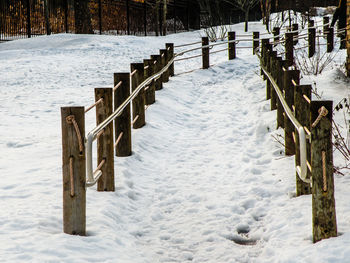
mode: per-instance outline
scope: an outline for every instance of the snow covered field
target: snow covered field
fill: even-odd
[[[116,193],[97,192],[93,189],[87,190],[87,237],[62,234],[62,190],[60,106],[88,106],[94,101],[93,88],[113,85],[113,72],[128,72],[130,62],[139,62],[153,54],[157,54],[167,41],[181,44],[200,40],[200,32],[190,32],[162,37],[102,36],[94,35],[52,35],[0,44],[0,116],[1,120],[0,159],[1,182],[0,187],[0,262],[248,262],[350,262],[350,245],[349,172],[344,176],[335,175],[335,193],[339,236],[313,244],[311,224],[311,196],[294,197],[295,187],[294,157],[284,157],[284,149],[270,135],[281,134],[282,130],[276,130],[276,113],[270,111],[269,101],[265,101],[265,84],[259,75],[259,64],[251,49],[239,49],[235,60],[228,61],[226,52],[211,56],[212,68],[201,71],[201,58],[175,63],[175,75],[156,95],[156,103],[147,109],[145,127],[133,132],[133,156],[115,159]],[[326,99],[334,99],[334,105],[349,92],[349,87],[337,69],[337,65],[346,58],[342,51],[337,53],[335,62],[317,77],[305,77],[300,81],[306,85],[315,82],[319,93]],[[87,131],[95,126],[94,112],[87,114]],[[264,32],[262,24],[250,22],[250,30]],[[243,32],[243,23],[231,27],[238,34]],[[335,164],[340,165],[343,161],[339,154],[335,153]]]

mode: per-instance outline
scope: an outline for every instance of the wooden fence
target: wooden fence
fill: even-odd
[[[227,51],[229,60],[236,59],[236,50],[240,48],[252,48],[253,54],[257,54],[260,59],[262,77],[267,80],[266,89],[266,99],[271,99],[271,110],[277,110],[277,126],[285,129],[285,155],[294,155],[297,169],[301,164],[298,131],[286,111],[291,112],[307,136],[306,154],[307,158],[307,175],[301,178],[300,173],[296,171],[296,196],[312,193],[312,210],[313,238],[314,242],[330,237],[337,236],[337,231],[334,196],[332,135],[332,101],[313,101],[311,95],[311,85],[300,85],[300,72],[296,67],[294,62],[293,47],[298,40],[307,36],[309,55],[313,54],[313,38],[317,37],[314,32],[316,28],[311,21],[307,34],[299,34],[298,30],[285,29],[285,35],[280,34],[281,29],[275,29],[273,37],[261,39],[262,34],[255,32],[251,35],[237,35],[233,32],[228,32],[228,40],[218,43],[210,44],[207,37],[203,37],[201,41],[175,46],[171,43],[167,44],[165,49],[161,49],[159,54],[153,55],[142,63],[131,63],[129,73],[114,73],[114,87],[95,89],[95,103],[89,107],[61,107],[63,160],[63,216],[64,232],[70,234],[86,235],[86,188],[97,183],[97,191],[114,191],[114,151],[116,156],[130,156],[132,152],[132,129],[142,128],[146,124],[145,110],[155,102],[156,91],[163,88],[162,83],[167,82],[170,76],[174,76],[174,62],[193,58],[202,57],[202,69],[210,68],[210,54]],[[87,160],[85,146],[91,144],[93,139],[97,139],[97,169],[86,178],[87,172],[92,168]],[[85,113],[95,107],[96,109],[96,135],[91,132],[85,138]],[[327,38],[327,53],[333,49],[333,32],[328,26],[326,19],[322,29]],[[197,45],[202,45],[174,54],[174,48]],[[285,51],[280,55],[273,49],[284,42]],[[201,54],[179,58],[193,51],[201,51]],[[227,45],[227,47],[216,51],[210,51],[214,46]],[[253,42],[250,47],[236,45],[245,41]]]

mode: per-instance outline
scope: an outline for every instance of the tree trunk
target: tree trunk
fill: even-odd
[[[248,7],[245,12],[245,32],[248,32],[248,27],[249,13],[249,7]]]
[[[74,3],[75,24],[75,33],[80,34],[93,34],[93,31],[91,21],[91,16],[88,4],[89,2],[85,0],[75,0]]]
[[[156,15],[155,13],[156,17],[155,19],[156,21],[156,25],[155,30],[156,36],[159,36],[159,10],[160,0],[156,0],[155,11]]]
[[[166,24],[167,8],[167,0],[163,0],[163,17],[162,24],[163,22],[162,28],[163,32],[163,36],[166,36],[167,29],[166,28]]]

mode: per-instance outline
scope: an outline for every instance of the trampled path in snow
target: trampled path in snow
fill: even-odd
[[[147,126],[139,130],[134,138],[136,144],[133,157],[124,160],[123,165],[132,168],[124,173],[130,189],[124,189],[140,209],[132,217],[132,232],[137,240],[137,245],[146,248],[145,262],[213,262],[250,262],[260,255],[264,242],[263,237],[265,216],[268,212],[271,202],[275,202],[275,195],[287,195],[279,190],[280,180],[274,179],[274,171],[270,164],[274,154],[280,155],[279,151],[273,153],[268,123],[271,117],[268,104],[264,99],[264,84],[257,75],[256,58],[251,61],[233,61],[221,63],[207,70],[199,70],[183,76],[178,80],[176,76],[167,83],[162,91],[157,92],[157,103],[149,108],[147,115]]]

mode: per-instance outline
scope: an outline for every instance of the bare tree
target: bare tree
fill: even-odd
[[[250,10],[254,8],[260,1],[261,0],[224,0],[227,2],[231,4],[245,13],[245,32],[249,31],[248,30],[248,26],[249,14]]]

